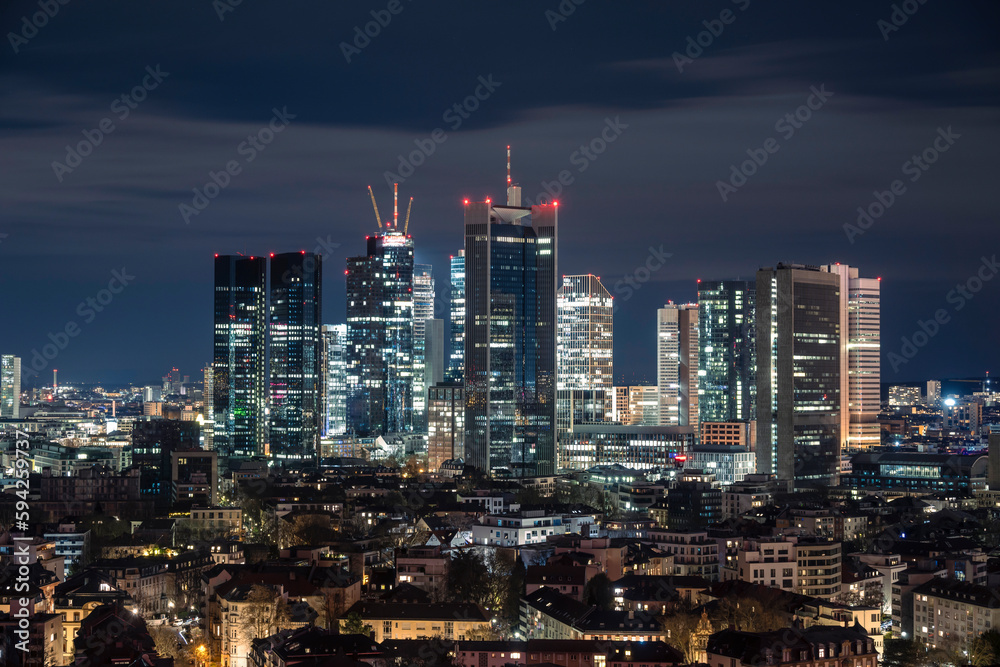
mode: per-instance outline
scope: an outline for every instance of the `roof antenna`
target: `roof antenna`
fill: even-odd
[[[395,230],[398,231],[398,183],[394,183],[394,202],[393,225]]]
[[[507,147],[507,187],[510,188],[511,186],[511,157],[510,144]]]
[[[507,205],[519,207],[521,206],[521,187],[513,186],[511,176],[511,168],[510,147],[508,144],[507,149]]]

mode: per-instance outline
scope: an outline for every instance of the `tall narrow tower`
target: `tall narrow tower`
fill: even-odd
[[[698,381],[698,304],[675,304],[671,302],[657,310],[657,386],[659,402],[659,425],[698,427]]]
[[[272,458],[292,460],[314,459],[318,452],[322,405],[321,399],[323,378],[321,329],[322,271],[322,256],[302,251],[271,256],[269,333],[270,337],[270,422],[269,451]]]
[[[215,255],[214,305],[214,344],[213,373],[214,445],[223,458],[247,458],[264,453],[266,426],[265,414],[266,400],[265,372],[266,274],[266,258],[226,255]]]
[[[490,474],[522,476],[555,472],[557,349],[557,255],[558,203],[520,207],[520,188],[508,182],[506,206],[491,201],[465,202],[466,313],[465,318],[465,446],[466,462]]]

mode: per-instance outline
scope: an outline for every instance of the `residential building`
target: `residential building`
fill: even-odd
[[[347,611],[347,615],[357,613],[365,623],[372,627],[372,638],[379,643],[390,640],[440,637],[444,639],[463,641],[467,638],[486,631],[490,626],[490,618],[479,605],[472,603],[404,603],[358,602]]]
[[[879,656],[873,639],[862,628],[816,625],[800,630],[779,630],[771,632],[756,633],[727,629],[711,635],[706,648],[706,663],[711,667],[751,667],[763,664],[775,667],[828,667],[832,665],[850,665],[854,667],[877,667]]]
[[[784,537],[745,539],[739,546],[732,559],[727,558],[723,566],[722,577],[724,581],[740,580],[749,583],[762,585],[816,598],[830,599],[840,594],[842,581],[842,552],[840,543],[822,538],[788,536]]]
[[[408,584],[427,592],[435,602],[445,598],[449,564],[451,559],[450,555],[442,553],[440,546],[425,546],[423,547],[411,547],[405,550],[397,549],[395,555],[396,585]]]
[[[676,576],[699,577],[709,581],[718,581],[720,576],[719,543],[709,536],[706,530],[676,530],[664,527],[649,530],[649,539],[661,550],[673,558],[673,570],[671,574]]]
[[[573,533],[580,533],[587,537],[597,532],[597,514],[560,511],[553,509],[521,509],[521,511],[487,515],[482,519],[482,523],[472,525],[472,535],[474,544],[504,547],[513,547],[546,542],[548,537]]]
[[[986,586],[940,578],[934,578],[913,589],[913,638],[925,645],[930,649],[948,647],[967,652],[973,639],[985,632],[1000,627],[1000,602],[995,589]]]
[[[890,407],[909,407],[921,404],[921,390],[919,386],[894,385],[889,387],[888,394]]]
[[[723,490],[723,505],[722,509],[723,519],[737,518],[749,511],[762,508],[772,503],[775,489],[775,483],[773,475],[747,474],[742,481],[732,484]]]

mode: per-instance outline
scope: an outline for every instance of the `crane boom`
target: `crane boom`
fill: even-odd
[[[411,207],[412,207],[413,198],[411,195],[408,205],[404,225],[404,235],[408,234],[408,224],[410,216]]]
[[[381,229],[382,225],[374,195],[371,187],[369,184],[368,189],[370,195],[379,229]]]

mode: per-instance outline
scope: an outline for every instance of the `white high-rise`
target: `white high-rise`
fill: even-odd
[[[426,427],[427,387],[425,380],[426,356],[427,358],[426,342],[427,320],[434,318],[435,283],[433,278],[431,265],[415,264],[413,271],[413,385],[414,428],[423,431]]]
[[[881,444],[880,429],[876,420],[880,409],[880,278],[860,278],[858,268],[842,264],[824,265],[822,270],[839,275],[840,280],[841,346],[840,364],[841,368],[841,409],[840,413],[842,449],[847,451],[877,447]]]
[[[664,307],[657,310],[657,383],[659,402],[659,425],[698,426],[698,367],[699,349],[698,345],[699,327],[697,304],[676,304],[669,302]]]
[[[596,275],[563,276],[558,295],[558,324],[557,427],[560,439],[564,439],[574,422],[592,422],[610,420],[613,409],[613,298]]]
[[[0,360],[0,417],[15,419],[19,418],[21,370],[21,358],[11,355],[1,355]]]
[[[347,365],[346,360],[347,324],[336,325],[323,325],[322,334],[324,361],[324,378],[322,436],[344,435],[347,430]]]

